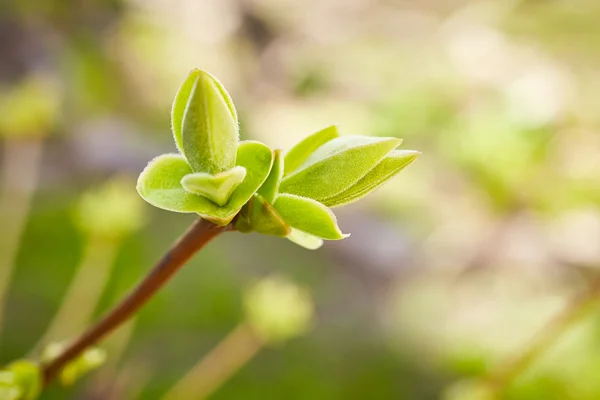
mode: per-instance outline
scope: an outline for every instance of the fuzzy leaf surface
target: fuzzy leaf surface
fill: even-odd
[[[290,194],[280,194],[274,203],[274,207],[283,218],[291,227],[323,239],[332,240],[339,240],[347,237],[339,229],[335,215],[327,207],[315,200]]]
[[[287,152],[285,159],[285,168],[284,177],[292,173],[300,167],[309,157],[317,149],[324,144],[340,136],[336,126],[332,125],[313,134],[304,139]]]
[[[194,194],[206,197],[218,205],[223,206],[227,203],[234,191],[241,183],[244,179],[246,175],[246,168],[237,166],[229,170],[214,175],[207,173],[195,173],[187,175],[182,178],[181,183],[185,190]]]
[[[141,174],[138,180],[137,189],[140,195],[149,203],[159,208],[175,212],[190,213],[197,213],[206,219],[221,225],[226,225],[259,188],[267,177],[271,168],[273,159],[273,153],[267,146],[259,142],[251,141],[244,141],[238,146],[237,155],[237,164],[246,169],[246,179],[235,189],[228,202],[222,207],[204,197],[186,191],[180,182],[184,177],[193,172],[182,155],[168,154],[160,156],[151,161]]]
[[[204,71],[194,72],[195,79],[191,86],[181,124],[181,140],[183,152],[189,164],[194,172],[205,172],[214,174],[228,170],[235,166],[236,158],[236,149],[239,134],[237,117],[231,99],[222,85],[216,78]],[[184,83],[186,91],[188,82]]]
[[[329,207],[337,207],[351,203],[356,201],[367,195],[390,179],[415,160],[419,156],[420,152],[409,150],[394,150],[387,155],[377,166],[370,171],[361,179],[351,187],[336,196],[323,200],[322,203]]]
[[[346,136],[331,140],[320,147],[304,162],[298,170],[283,179],[279,191],[313,199],[319,201],[336,196],[349,188],[361,179],[372,169],[392,150],[400,144],[401,140],[396,138],[379,138],[363,136]]]

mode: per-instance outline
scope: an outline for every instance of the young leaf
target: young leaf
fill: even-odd
[[[222,85],[212,75],[200,70],[196,75],[189,94],[181,126],[181,136],[184,154],[189,164],[194,172],[205,172],[214,174],[228,170],[235,166],[236,156],[236,148],[238,141],[238,123],[233,103]]]
[[[351,203],[358,200],[377,188],[399,172],[413,161],[419,156],[420,152],[409,150],[394,150],[387,155],[377,166],[370,171],[360,180],[355,184],[343,192],[333,197],[323,200],[322,203],[329,207],[337,207]]]
[[[223,206],[227,203],[234,191],[244,179],[246,175],[246,171],[244,167],[237,166],[229,170],[214,175],[207,173],[200,172],[187,175],[182,178],[181,183],[185,190],[192,193],[206,197],[218,205]]]
[[[172,131],[177,148],[182,155],[183,151],[182,133],[181,128],[182,128],[183,118],[189,97],[193,86],[196,80],[201,73],[199,69],[193,69],[190,73],[179,89],[172,104],[171,115]]]
[[[323,239],[332,240],[339,240],[349,236],[344,234],[338,229],[336,217],[327,207],[315,200],[294,195],[282,193],[277,198],[273,206],[277,211],[290,226],[294,228]]]
[[[321,146],[292,174],[284,178],[280,186],[280,191],[314,199],[320,201],[338,195],[356,183],[372,169],[393,149],[400,144],[401,140],[396,138],[380,138],[361,136],[346,136],[334,139]]]
[[[329,126],[309,136],[297,144],[291,149],[287,153],[285,157],[285,168],[284,177],[290,174],[303,164],[314,151],[321,146],[331,140],[340,136],[336,126]]]
[[[290,227],[274,208],[274,207],[258,194],[250,200],[246,219],[249,223],[250,227],[255,231],[262,234],[272,235],[282,237],[286,237],[291,231]]]
[[[267,179],[259,189],[258,194],[262,196],[263,199],[269,203],[273,203],[277,194],[281,180],[283,176],[284,162],[282,155],[282,151],[278,149],[274,150],[274,159],[272,168]]]
[[[190,213],[197,213],[206,219],[220,225],[227,225],[266,179],[272,166],[273,153],[267,146],[259,142],[251,141],[244,141],[239,144],[237,152],[237,165],[246,168],[246,179],[236,188],[225,206],[221,207],[204,197],[196,195],[185,190],[180,181],[192,171],[183,156],[171,154],[162,155],[151,161],[141,174],[138,180],[137,189],[140,195],[149,203],[159,208],[175,212]]]
[[[287,239],[307,249],[311,250],[315,250],[319,248],[323,245],[323,240],[315,236],[308,234],[297,229],[292,228],[290,233],[287,237]]]

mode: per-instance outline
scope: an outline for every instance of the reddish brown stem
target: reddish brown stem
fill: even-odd
[[[158,262],[155,266],[139,285],[133,289],[125,299],[79,337],[68,345],[60,356],[43,366],[44,384],[48,384],[67,364],[79,355],[87,348],[96,343],[120,325],[125,322],[149,300],[193,255],[220,233],[230,230],[229,226],[224,227],[216,225],[203,219],[198,219]]]

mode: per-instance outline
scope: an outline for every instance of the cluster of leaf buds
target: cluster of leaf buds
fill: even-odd
[[[339,240],[348,236],[341,232],[331,208],[354,202],[381,185],[409,164],[420,154],[416,151],[394,149],[401,143],[400,139],[363,136],[340,136],[336,126],[328,127],[306,138],[285,154],[256,141],[239,141],[237,113],[230,97],[220,82],[206,71],[193,70],[176,95],[172,110],[172,130],[180,154],[166,154],[152,160],[139,177],[137,188],[140,195],[153,206],[176,212],[195,213],[217,225],[226,225],[234,221],[237,230],[243,232],[257,232],[287,238],[307,248],[316,249],[326,240]]]

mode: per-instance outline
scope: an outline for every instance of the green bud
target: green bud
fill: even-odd
[[[94,347],[87,349],[79,356],[65,366],[59,374],[59,379],[62,384],[66,386],[72,385],[79,378],[102,365],[106,359],[106,354],[104,350]],[[50,362],[61,354],[67,343],[62,342],[60,343],[52,343],[45,348],[42,353],[42,360],[47,363]]]
[[[237,115],[232,101],[224,87],[217,79],[207,72],[195,69],[190,74],[178,92],[174,101],[172,111],[172,124],[173,132],[177,146],[186,159],[193,172],[203,172],[211,174],[216,174],[227,171],[236,165],[236,151],[239,134]]]
[[[42,387],[42,375],[38,364],[27,360],[19,360],[12,363],[7,367],[0,371],[0,400],[34,400],[39,397]]]
[[[191,193],[203,196],[220,206],[224,206],[229,200],[234,191],[244,179],[246,175],[246,168],[237,166],[229,170],[213,175],[208,173],[200,172],[186,175],[182,178],[181,183],[184,189]]]
[[[288,193],[321,201],[335,196],[343,192],[355,184],[383,160],[388,153],[400,144],[401,140],[396,138],[380,138],[361,136],[344,136],[329,141],[320,147],[309,156],[298,169],[283,179],[279,189],[283,193]]]
[[[33,75],[28,77],[14,87],[7,90],[0,89],[0,134],[9,137],[38,137],[47,135],[50,130],[54,128],[59,118],[61,102],[60,90],[50,77],[42,75]]]
[[[279,276],[273,276],[262,280],[254,285],[245,293],[244,300],[247,321],[261,339],[270,344],[277,344],[303,334],[311,327],[314,311],[314,306],[309,292],[305,289],[299,287],[289,280]]]
[[[142,227],[146,220],[145,210],[141,201],[132,188],[132,182],[128,177],[119,176],[98,187],[90,189],[81,196],[74,209],[73,218],[80,230],[91,236],[119,239],[136,231]]]
[[[282,237],[286,237],[291,232],[291,228],[271,204],[259,195],[257,193],[244,207],[240,214],[236,223],[236,228],[241,232],[247,232],[255,231],[259,233],[264,234]]]

